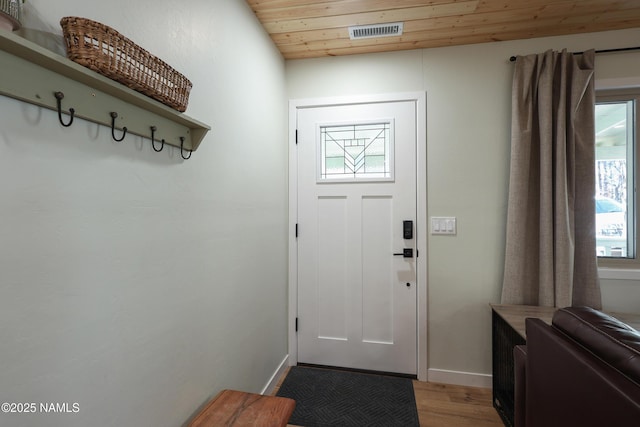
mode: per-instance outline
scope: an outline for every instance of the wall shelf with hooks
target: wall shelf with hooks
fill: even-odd
[[[127,134],[134,134],[149,139],[154,135],[155,140],[154,151],[161,142],[181,148],[183,158],[188,158],[183,152],[195,151],[211,127],[123,85],[99,74],[15,34],[7,31],[0,31],[0,94],[36,105],[58,111],[58,103],[62,105],[62,114],[68,122],[72,108],[74,117],[83,119],[106,126],[122,130],[126,127]],[[57,99],[56,92],[64,93],[63,99]],[[117,119],[112,117],[112,112],[117,112]]]

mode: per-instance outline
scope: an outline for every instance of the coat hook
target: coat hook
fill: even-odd
[[[116,142],[120,142],[121,141],[125,138],[127,131],[127,127],[122,127],[123,132],[122,137],[118,140],[115,136],[115,120],[118,116],[119,115],[115,112],[111,112],[110,114],[112,119],[112,123],[111,127],[112,133],[112,137]]]
[[[65,124],[62,119],[62,114],[61,101],[64,97],[64,94],[62,92],[58,91],[59,92],[54,92],[54,95],[57,101],[57,108],[59,121],[62,126],[67,127],[68,127],[73,123],[75,110],[73,109],[75,108],[70,108],[69,111],[70,118],[69,122]]]
[[[163,138],[161,141],[161,145],[159,149],[156,149],[154,135],[156,130],[157,130],[156,126],[152,126],[150,127],[151,131],[151,135],[152,147],[154,150],[154,151],[159,152],[163,149],[165,141]]]
[[[192,150],[190,151],[189,152],[189,156],[185,158],[184,151],[183,147],[185,138],[184,137],[180,137],[181,145],[181,154],[182,158],[186,160],[190,158],[192,154]]]

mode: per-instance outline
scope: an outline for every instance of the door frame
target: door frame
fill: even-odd
[[[288,330],[289,366],[297,365],[298,357],[297,351],[298,345],[296,326],[298,293],[297,272],[298,268],[296,231],[297,213],[297,190],[298,180],[296,138],[297,124],[297,113],[299,109],[346,105],[395,102],[414,102],[416,106],[416,171],[417,213],[415,234],[416,238],[416,247],[419,255],[416,259],[417,287],[417,370],[418,381],[427,381],[427,240],[428,236],[427,205],[427,181],[426,92],[404,92],[388,94],[302,99],[289,100],[289,134],[288,153],[289,157],[288,196],[288,257],[289,261],[288,280],[289,297],[288,302]]]

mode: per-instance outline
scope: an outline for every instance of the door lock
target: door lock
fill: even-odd
[[[395,253],[392,255],[397,256],[402,256],[405,258],[413,258],[413,248],[404,248],[402,253]]]
[[[403,220],[403,238],[406,239],[413,239],[413,221],[409,220],[405,220],[404,222]]]

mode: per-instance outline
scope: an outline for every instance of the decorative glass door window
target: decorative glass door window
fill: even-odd
[[[362,123],[343,125],[319,125],[319,177],[318,181],[384,181],[393,180],[393,121]]]

